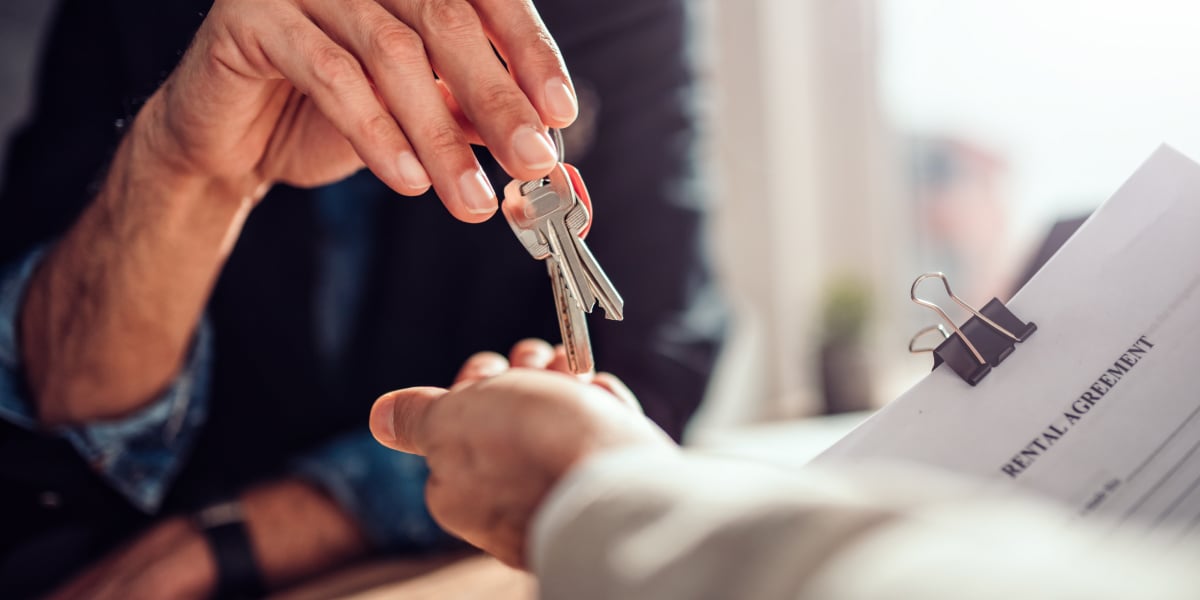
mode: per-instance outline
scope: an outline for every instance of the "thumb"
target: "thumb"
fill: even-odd
[[[433,402],[448,393],[445,389],[424,387],[425,388],[412,388],[391,392],[379,398],[373,406],[369,420],[371,433],[380,444],[396,450],[414,454],[422,454],[427,433],[425,427],[428,411]]]

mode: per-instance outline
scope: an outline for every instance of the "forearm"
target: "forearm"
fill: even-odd
[[[276,589],[330,569],[364,554],[368,548],[368,543],[358,524],[329,497],[312,485],[294,480],[286,480],[254,489],[242,497],[242,507],[254,550],[268,588]]]
[[[241,498],[243,516],[250,535],[252,548],[268,588],[277,588],[318,573],[361,554],[366,547],[355,525],[325,496],[308,485],[293,481],[282,481],[250,491]],[[219,574],[218,561],[199,526],[186,516],[176,516],[163,521],[74,578],[49,597],[55,600],[124,598],[209,598],[217,590]]]
[[[252,204],[255,190],[227,181],[182,174],[157,150],[159,97],[155,96],[145,106],[118,150],[100,193],[50,254],[32,280],[22,308],[20,328],[23,365],[40,419],[49,426],[120,417],[145,405],[166,388],[185,358],[187,347],[217,275]]]

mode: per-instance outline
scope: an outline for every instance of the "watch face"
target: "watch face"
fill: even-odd
[[[240,503],[235,500],[231,500],[210,506],[202,510],[196,514],[196,519],[199,525],[204,529],[208,529],[228,524],[242,522],[243,516]]]

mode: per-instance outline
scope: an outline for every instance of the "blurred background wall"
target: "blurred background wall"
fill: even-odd
[[[48,0],[3,0],[0,4],[0,133],[6,141],[16,124],[28,109],[31,99],[32,77],[38,46],[43,30],[55,3]],[[6,148],[0,146],[0,164],[2,164]]]
[[[822,1],[758,0],[746,2],[709,1],[699,14],[706,49],[701,61],[711,94],[709,159],[717,193],[713,239],[720,270],[738,318],[706,410],[695,427],[800,416],[821,411],[816,393],[822,382],[820,360],[825,346],[841,335],[858,345],[860,355],[850,360],[864,366],[892,350],[888,329],[867,327],[870,320],[890,315],[893,304],[872,302],[902,276],[893,250],[908,233],[908,227],[894,226],[905,214],[895,198],[895,186],[879,93],[877,23],[873,3],[861,0]],[[845,306],[858,306],[849,315],[838,314]],[[861,377],[856,374],[840,378],[850,384]]]

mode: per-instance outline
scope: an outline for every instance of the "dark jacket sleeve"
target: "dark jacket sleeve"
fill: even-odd
[[[626,319],[621,324],[590,318],[598,368],[620,375],[638,395],[648,415],[677,438],[703,396],[717,352],[724,320],[705,253],[707,197],[698,174],[698,127],[696,81],[690,58],[685,2],[674,0],[635,0],[598,3],[573,0],[539,3],[547,24],[557,37],[581,95],[581,119],[568,133],[568,159],[580,168],[594,202],[595,219],[588,243],[626,301]],[[557,21],[571,18],[569,26]]]
[[[30,118],[11,140],[0,196],[0,264],[11,262],[34,247],[55,238],[68,228],[90,201],[119,138],[119,122],[131,112],[123,105],[122,92],[126,84],[119,56],[110,2],[102,0],[67,0],[60,4],[42,54],[33,112]]]

